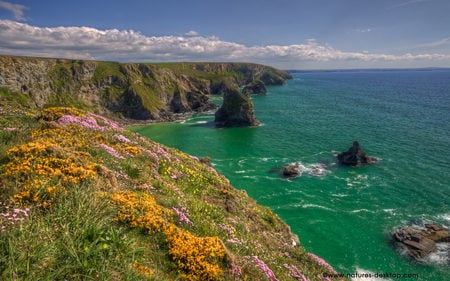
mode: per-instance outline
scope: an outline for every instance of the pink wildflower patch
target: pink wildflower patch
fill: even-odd
[[[123,130],[123,128],[117,124],[117,123],[106,118],[100,115],[92,114],[91,112],[90,116],[81,116],[63,115],[63,116],[59,118],[57,122],[60,124],[78,124],[84,127],[89,129],[98,130],[102,131],[110,129],[119,130]],[[98,124],[97,119],[101,120],[106,126],[102,126]]]
[[[17,223],[19,223],[28,218],[30,209],[28,208],[24,209],[16,208],[9,208],[11,207],[4,205],[1,201],[0,203],[0,207],[5,210],[4,211],[0,213],[0,226],[1,224],[0,232],[4,232],[6,231],[8,227],[12,227]]]
[[[272,270],[261,260],[257,257],[259,256],[252,256],[253,260],[254,263],[263,271],[267,278],[271,281],[280,281],[276,277]]]
[[[113,137],[117,140],[123,143],[130,143],[137,144],[126,137],[120,134],[115,135]]]
[[[105,124],[109,126],[111,128],[117,130],[125,130],[119,124],[103,116],[92,113],[90,113],[88,114],[100,120]]]
[[[310,253],[308,253],[308,257],[309,256],[314,260],[321,266],[326,268],[327,269],[331,272],[335,274],[337,274],[337,273],[332,266],[327,263],[326,261],[314,254]]]
[[[284,264],[283,266],[288,269],[290,274],[292,277],[302,281],[310,281],[309,279],[305,277],[298,268],[294,265],[292,265]]]
[[[225,230],[231,237],[234,233],[234,229],[231,227],[225,224],[218,224],[218,227],[222,229],[223,230]]]
[[[84,127],[89,129],[100,130],[104,131],[104,128],[98,125],[97,121],[93,118],[91,117],[87,117],[81,116],[83,117],[69,115],[65,115],[61,117],[56,121],[60,124],[78,124]]]
[[[188,218],[189,214],[189,212],[185,207],[179,208],[177,208],[173,207],[172,209],[174,210],[177,215],[179,219],[180,223],[184,223],[188,225],[194,226],[194,223]]]
[[[236,238],[232,238],[225,240],[229,243],[234,244],[243,244],[243,243],[240,239]]]
[[[112,156],[119,159],[125,159],[124,157],[120,155],[118,151],[111,147],[102,143],[98,143],[97,146],[102,148],[108,153]]]
[[[6,127],[2,129],[5,131],[15,131],[20,130],[18,128],[10,127]]]

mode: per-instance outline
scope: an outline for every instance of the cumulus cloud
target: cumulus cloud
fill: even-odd
[[[366,52],[351,52],[339,50],[327,45],[321,45],[314,39],[309,39],[306,43],[290,45],[247,46],[239,43],[224,41],[216,37],[204,37],[192,32],[184,36],[147,36],[137,31],[112,29],[104,30],[88,27],[38,27],[13,21],[0,20],[0,53],[16,55],[60,57],[79,59],[90,59],[124,61],[244,61],[260,63],[286,68],[294,68],[305,66],[312,68],[326,67],[327,66],[342,67],[359,64],[363,67],[378,66],[383,63],[409,62],[418,60],[433,61],[445,59],[450,60],[450,56],[439,54],[405,54],[401,55],[383,54],[373,54]]]
[[[26,20],[26,17],[24,15],[24,10],[28,8],[27,7],[19,4],[13,4],[8,2],[2,1],[0,1],[0,8],[2,8],[10,11],[13,13],[16,20],[20,20],[22,21]]]
[[[199,33],[195,31],[191,31],[193,30],[190,31],[184,34],[187,36],[199,36]]]

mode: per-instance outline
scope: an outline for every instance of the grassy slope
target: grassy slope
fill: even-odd
[[[331,272],[323,262],[305,252],[287,226],[269,209],[259,205],[242,191],[235,190],[226,179],[202,161],[176,150],[158,144],[120,127],[108,119],[72,108],[49,108],[42,111],[34,111],[25,108],[23,98],[4,91],[0,95],[0,279],[5,280],[310,280],[328,280],[322,274]]]

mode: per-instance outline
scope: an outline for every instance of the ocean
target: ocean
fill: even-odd
[[[409,259],[399,254],[393,246],[389,234],[395,229],[405,225],[435,222],[450,227],[450,70],[440,69],[380,71],[382,70],[311,72],[293,73],[293,79],[283,86],[269,86],[267,95],[253,96],[256,117],[263,125],[253,128],[214,128],[214,113],[199,114],[181,122],[157,124],[135,128],[138,132],[156,141],[199,157],[209,156],[215,168],[227,177],[236,188],[244,190],[259,203],[269,207],[283,219],[299,237],[302,246],[326,260],[339,272],[354,275],[364,273],[379,274],[383,279],[361,277],[354,280],[450,280],[450,249],[444,246],[439,252],[420,262]],[[356,139],[366,153],[379,159],[377,164],[361,167],[344,167],[336,165],[336,154],[349,149]],[[280,170],[285,164],[296,162],[303,166],[303,173],[297,178],[287,179],[280,176]]]

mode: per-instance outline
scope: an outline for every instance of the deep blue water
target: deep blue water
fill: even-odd
[[[389,241],[389,233],[395,228],[407,224],[431,221],[450,226],[450,70],[362,71],[296,73],[286,86],[270,87],[267,95],[252,97],[257,117],[263,125],[256,128],[215,129],[212,124],[213,114],[198,115],[184,122],[158,124],[137,128],[140,133],[154,140],[200,157],[210,156],[216,169],[229,178],[234,187],[244,190],[261,204],[268,206],[290,225],[293,232],[299,235],[301,243],[307,250],[324,258],[340,272],[347,273],[366,271],[381,273],[419,274],[417,278],[405,278],[397,280],[450,280],[449,247],[421,263],[399,256]],[[358,140],[365,152],[381,160],[375,165],[356,168],[338,167],[335,163],[335,154],[348,149],[354,140]],[[279,176],[279,169],[289,162],[300,162],[305,171],[301,176],[291,181]]]

